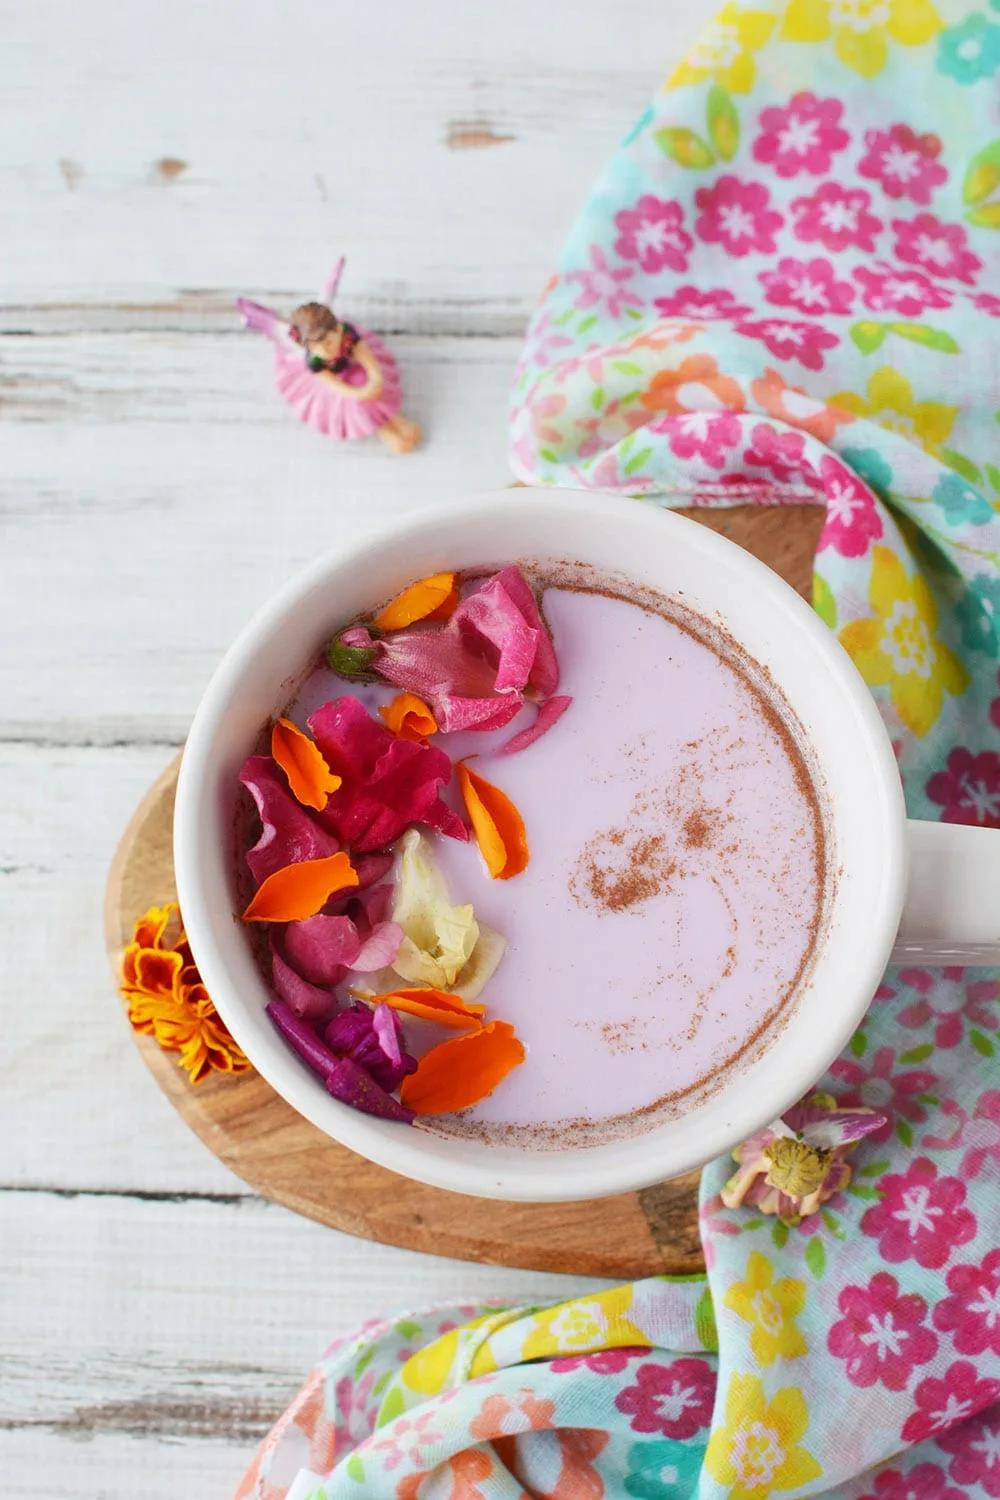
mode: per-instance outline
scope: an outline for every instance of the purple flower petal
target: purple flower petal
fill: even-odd
[[[296,1015],[288,1005],[281,1001],[268,1003],[266,1013],[291,1047],[305,1063],[325,1080],[337,1065],[339,1059],[319,1038],[308,1023]]]
[[[331,916],[320,914],[301,921],[289,923],[284,930],[283,945],[286,962],[311,984],[328,987],[336,986],[353,965],[362,946],[354,922],[345,915]]]
[[[331,1013],[336,1003],[336,997],[331,990],[317,987],[300,976],[281,956],[272,940],[271,948],[272,958],[272,982],[279,999],[289,1006],[298,1016],[311,1021],[322,1021]]]
[[[501,746],[498,753],[502,755],[508,755],[520,752],[533,744],[552,728],[572,703],[572,698],[568,696],[556,696],[548,699],[540,705],[534,722],[529,726],[517,732]]]
[[[292,796],[283,773],[271,756],[251,756],[243,765],[239,779],[253,797],[263,826],[259,841],[246,855],[248,865],[258,885],[276,871],[296,862],[324,858],[337,852],[340,846],[333,834],[314,821]]]
[[[375,1117],[405,1124],[411,1124],[414,1118],[413,1112],[407,1109],[382,1088],[364,1068],[347,1056],[337,1062],[325,1080],[328,1091],[336,1098],[350,1107]]]
[[[336,1054],[349,1057],[363,1068],[382,1088],[391,1091],[398,1087],[404,1077],[416,1069],[416,1061],[402,1050],[402,1030],[394,1013],[389,1012],[395,1035],[398,1058],[394,1060],[388,1052],[376,1027],[372,1010],[362,1003],[356,1002],[333,1017],[325,1029],[325,1040]],[[380,1017],[379,1026],[384,1033],[387,1024],[384,1017]],[[378,1006],[377,1010],[390,1010],[388,1006]]]
[[[390,965],[395,957],[404,936],[402,926],[394,922],[386,921],[375,924],[370,934],[363,942],[351,965],[352,970],[362,973],[370,973]]]
[[[402,1062],[401,1041],[401,1028],[395,1012],[388,1005],[380,1004],[375,1006],[373,1016],[373,1028],[382,1050],[391,1062],[397,1066]]]
[[[809,1146],[823,1150],[832,1150],[857,1141],[882,1128],[887,1122],[885,1116],[873,1113],[844,1110],[829,1113],[824,1120],[805,1124],[801,1129],[801,1138]]]

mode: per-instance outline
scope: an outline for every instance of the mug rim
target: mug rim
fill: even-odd
[[[224,655],[197,708],[182,759],[174,818],[174,858],[179,900],[194,958],[220,1015],[257,1070],[288,1103],[328,1135],[388,1169],[445,1190],[523,1201],[557,1201],[609,1195],[647,1186],[705,1163],[777,1117],[808,1089],[843,1047],[869,1004],[889,956],[903,903],[905,813],[894,755],[873,698],[843,649],[807,604],[770,568],[719,534],[657,506],[595,491],[507,489],[410,512],[374,524],[298,572],[258,610]],[[767,1100],[755,1106],[740,1098],[740,1073],[728,1075],[699,1133],[698,1158],[679,1161],[664,1138],[670,1123],[610,1144],[547,1152],[478,1145],[478,1156],[429,1148],[441,1137],[371,1119],[332,1099],[271,1027],[257,1028],[234,972],[222,904],[236,927],[232,900],[198,846],[218,813],[213,775],[219,737],[257,658],[320,587],[328,588],[350,571],[448,527],[484,524],[503,506],[504,518],[554,516],[563,524],[613,522],[617,528],[667,527],[681,547],[740,576],[745,586],[791,614],[796,631],[847,699],[852,710],[854,747],[862,749],[882,823],[873,853],[879,870],[869,872],[868,930],[849,960],[858,992],[835,1018],[823,1017],[824,1047],[789,1080],[784,1073],[772,1077]],[[793,1001],[796,1014],[807,1005],[808,985]],[[508,556],[530,555],[530,549],[514,544]],[[824,954],[832,938],[828,933],[819,947]]]

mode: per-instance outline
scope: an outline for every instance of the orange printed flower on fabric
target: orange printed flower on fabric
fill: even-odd
[[[153,907],[136,922],[132,942],[126,947],[121,966],[121,992],[127,1001],[129,1022],[138,1033],[152,1035],[163,1050],[179,1052],[181,1064],[195,1085],[214,1071],[240,1074],[251,1070],[251,1064],[217,1013],[204,986],[185,937],[176,904],[163,907]],[[168,929],[177,926],[173,941],[167,940]]]
[[[778,372],[766,367],[764,376],[753,380],[750,387],[752,399],[771,417],[810,434],[825,444],[829,444],[839,426],[852,423],[855,419],[852,413],[809,395],[800,387],[787,384]]]
[[[387,705],[380,706],[378,712],[388,727],[398,738],[424,744],[431,735],[438,732],[438,725],[430,708],[419,696],[411,692],[401,692]]]
[[[694,354],[685,358],[677,369],[659,371],[641,397],[642,404],[649,410],[676,415],[693,412],[742,411],[745,405],[744,395],[736,380],[719,372],[715,357],[705,354]]]

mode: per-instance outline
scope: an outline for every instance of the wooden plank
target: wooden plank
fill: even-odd
[[[446,0],[382,9],[335,0],[286,12],[264,0],[247,0],[238,13],[188,0],[125,0],[110,13],[48,0],[22,7],[4,0],[5,47],[18,66],[0,102],[0,134],[8,144],[0,168],[0,241],[5,245],[2,298],[8,327],[24,328],[26,310],[125,303],[211,313],[227,306],[233,293],[298,299],[315,287],[335,252],[350,257],[344,301],[357,317],[397,330],[514,331],[523,324],[581,200],[604,161],[707,17],[695,0],[634,0],[626,27],[613,7],[556,0],[459,7]]]
[[[329,1342],[383,1311],[494,1298],[538,1302],[597,1288],[605,1283],[468,1265],[353,1240],[256,1199],[228,1205],[6,1193],[0,1200],[5,1253],[0,1264],[0,1466],[7,1477],[4,1491],[20,1500],[52,1500],[99,1496],[104,1500],[216,1499],[232,1493],[254,1447]]]

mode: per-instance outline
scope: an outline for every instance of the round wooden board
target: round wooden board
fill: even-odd
[[[629,1280],[661,1273],[681,1274],[703,1270],[696,1211],[698,1172],[622,1197],[552,1205],[511,1204],[457,1195],[414,1183],[373,1164],[337,1144],[296,1113],[256,1073],[233,1078],[215,1074],[194,1088],[172,1054],[164,1053],[150,1037],[136,1036],[135,1041],[161,1088],[190,1127],[223,1162],[257,1192],[318,1221],[359,1236],[411,1249],[488,1263]],[[170,837],[179,756],[149,791],[124,834],[109,875],[106,904],[106,943],[115,978],[136,918],[150,906],[176,900]],[[823,519],[823,507],[780,507],[687,512],[769,563],[808,598],[815,545]]]

